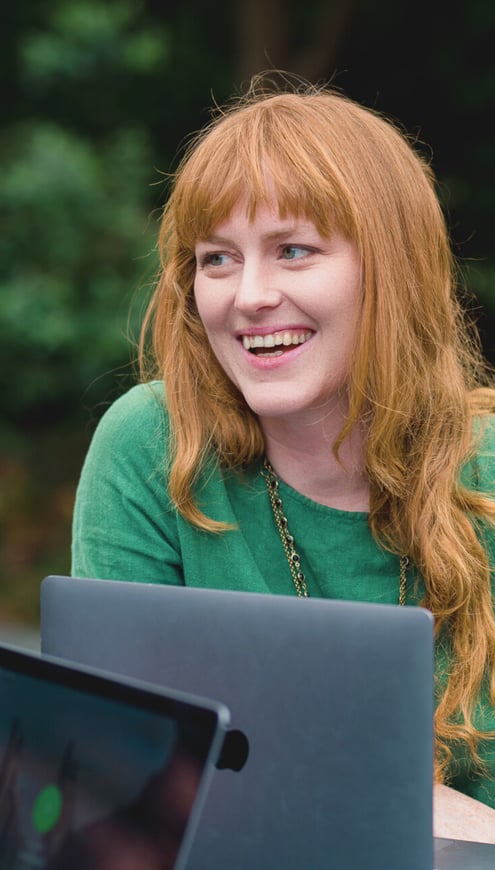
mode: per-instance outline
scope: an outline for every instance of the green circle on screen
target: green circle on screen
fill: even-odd
[[[34,828],[39,832],[43,834],[49,832],[57,823],[61,814],[63,803],[63,798],[60,789],[55,785],[48,785],[40,791],[34,802],[32,814]]]

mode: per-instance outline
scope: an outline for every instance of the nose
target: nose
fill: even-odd
[[[245,315],[253,315],[266,308],[274,308],[279,305],[282,297],[281,290],[277,288],[275,277],[267,265],[257,260],[246,260],[240,273],[236,291],[234,304],[236,309]]]

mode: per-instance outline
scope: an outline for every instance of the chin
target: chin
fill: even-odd
[[[316,394],[312,393],[300,394],[294,389],[291,396],[290,391],[284,390],[285,395],[281,395],[279,391],[274,391],[261,396],[246,391],[243,395],[247,404],[253,413],[260,419],[288,419],[298,420],[307,424],[314,424],[330,415],[340,419],[346,416],[348,412],[348,403],[347,394],[341,390],[335,390],[329,395],[326,390]]]
[[[246,402],[254,414],[261,418],[282,418],[310,411],[310,407],[304,403],[292,401],[251,401],[246,397]]]

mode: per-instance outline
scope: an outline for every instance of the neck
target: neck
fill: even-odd
[[[286,483],[297,491],[316,502],[337,509],[353,511],[367,511],[369,507],[369,485],[364,466],[364,432],[355,427],[341,445],[336,458],[333,449],[343,424],[343,420],[337,425],[327,420],[318,425],[288,426],[287,420],[262,420],[262,426],[265,438],[266,455],[277,475]]]

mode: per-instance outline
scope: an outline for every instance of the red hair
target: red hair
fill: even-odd
[[[459,483],[460,469],[474,456],[473,415],[483,415],[495,405],[495,392],[484,387],[484,368],[477,341],[465,326],[455,294],[456,268],[431,169],[396,125],[334,91],[309,87],[303,91],[271,94],[253,88],[248,95],[222,112],[191,144],[179,168],[164,212],[159,241],[163,268],[143,327],[142,356],[151,327],[155,372],[164,379],[174,441],[170,473],[170,494],[177,508],[189,522],[211,532],[226,528],[203,515],[194,501],[194,483],[207,458],[215,455],[221,465],[235,470],[263,456],[264,446],[258,421],[220,367],[211,350],[194,301],[195,243],[208,237],[215,226],[228,217],[241,197],[247,197],[249,214],[275,197],[282,217],[291,214],[310,219],[325,236],[335,227],[357,244],[363,266],[363,304],[360,336],[349,382],[350,413],[336,449],[356,423],[367,427],[366,468],[371,487],[370,528],[379,545],[399,554],[407,553],[425,580],[426,593],[423,604],[434,612],[438,634],[449,627],[452,671],[436,711],[437,773],[441,779],[450,756],[449,740],[464,739],[475,757],[478,734],[471,720],[486,670],[494,674],[495,632],[488,560],[471,518],[495,521],[494,500]]]

